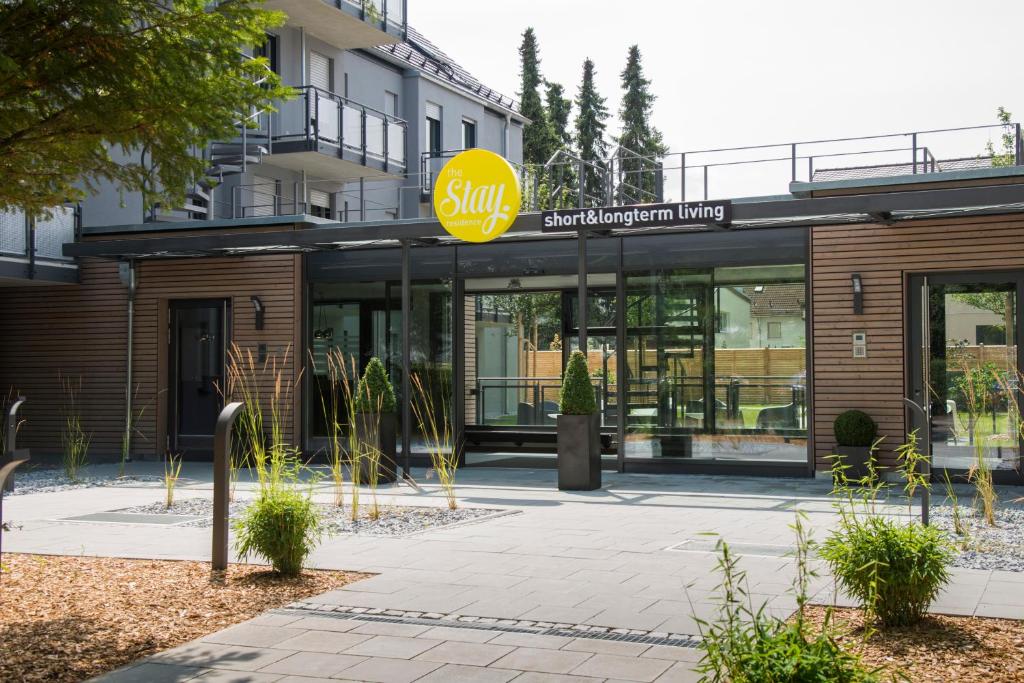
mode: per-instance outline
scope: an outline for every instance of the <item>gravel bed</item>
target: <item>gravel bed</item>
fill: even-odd
[[[359,520],[351,520],[349,508],[341,509],[332,505],[318,504],[322,512],[325,530],[330,534],[349,533],[383,536],[399,536],[485,517],[503,511],[489,508],[460,508],[453,510],[443,507],[382,505],[380,517],[374,521],[368,516],[369,506],[361,501]],[[204,498],[180,499],[169,510],[160,502],[116,510],[123,513],[166,514],[200,516],[204,518],[184,523],[179,526],[206,528],[212,526],[212,500]],[[236,518],[242,515],[251,501],[237,501],[230,504],[230,517]]]
[[[975,510],[966,506],[960,506],[960,514],[970,533],[966,538],[955,537],[952,516],[952,507],[947,505],[933,506],[931,510],[931,519],[935,525],[950,532],[962,550],[953,565],[957,567],[987,570],[998,570],[1018,572],[1024,571],[1024,510],[1020,506],[1003,504],[996,508],[996,527],[989,527]]]
[[[84,475],[77,481],[71,481],[60,468],[43,468],[27,469],[19,468],[14,472],[15,484],[14,492],[5,492],[5,496],[55,492],[103,486],[123,486],[153,481],[158,483],[161,478],[154,476],[145,476],[127,475],[123,477],[105,475],[93,476]]]

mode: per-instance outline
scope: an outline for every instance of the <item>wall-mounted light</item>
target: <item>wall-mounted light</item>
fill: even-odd
[[[851,275],[853,299],[853,312],[858,315],[863,314],[863,287],[861,275],[858,272]]]
[[[255,314],[255,327],[258,331],[264,329],[265,308],[258,296],[252,295],[250,299],[253,305]]]

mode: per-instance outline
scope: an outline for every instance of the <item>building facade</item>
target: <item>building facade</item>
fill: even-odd
[[[659,201],[731,200],[732,221],[720,224],[611,229],[590,233],[541,231],[542,181],[553,169],[526,169],[520,164],[522,120],[508,99],[492,93],[403,23],[356,16],[323,1],[277,4],[339,12],[384,47],[329,47],[321,30],[289,24],[277,35],[278,67],[287,81],[338,96],[341,134],[350,100],[383,113],[379,149],[335,145],[334,119],[309,100],[271,113],[268,139],[230,142],[253,159],[215,188],[206,214],[180,210],[135,217],[88,203],[52,222],[67,235],[61,248],[7,256],[0,308],[0,388],[27,396],[20,442],[39,451],[59,451],[62,415],[67,409],[66,377],[81,382],[76,401],[96,456],[117,457],[127,440],[132,457],[159,458],[168,452],[208,458],[213,424],[230,386],[228,366],[251,362],[265,401],[277,400],[285,415],[285,439],[313,456],[325,445],[332,391],[327,359],[341,357],[360,371],[374,356],[383,360],[400,394],[403,465],[426,462],[424,445],[408,409],[413,375],[425,387],[443,419],[450,420],[466,466],[552,466],[561,369],[583,333],[600,408],[605,467],[627,471],[802,475],[826,474],[835,445],[831,422],[846,409],[864,410],[880,424],[882,465],[895,465],[895,449],[913,429],[928,437],[934,468],[963,473],[981,456],[1003,480],[1020,481],[1019,348],[1024,271],[1024,153],[1003,167],[980,159],[945,165],[914,139],[912,162],[815,171],[825,153],[793,150],[783,187],[758,195],[711,187],[708,162],[687,166],[698,152],[653,161]],[[508,233],[485,245],[460,242],[447,235],[428,211],[432,180],[448,156],[471,145],[502,153],[520,169],[528,200]],[[618,202],[614,160],[608,160],[607,196],[576,198],[584,208]],[[921,424],[904,399],[929,407],[931,418]],[[273,200],[265,205],[251,186],[273,183]],[[43,238],[20,225],[6,243]],[[395,190],[393,205],[369,197],[375,187]],[[394,130],[402,131],[404,159],[392,158]],[[585,278],[586,325],[581,329],[580,275]],[[969,381],[983,385],[980,401],[970,398]]]

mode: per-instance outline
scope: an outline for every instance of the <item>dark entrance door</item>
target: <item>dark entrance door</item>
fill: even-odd
[[[972,468],[989,467],[996,482],[1021,483],[1021,425],[1021,348],[1017,341],[1024,331],[1022,311],[1024,288],[1024,273],[941,273],[910,278],[910,394],[913,401],[928,408],[928,425],[913,415],[910,425],[922,438],[926,429],[930,441],[933,477],[941,481],[946,470],[952,478],[964,478]]]
[[[227,340],[228,300],[204,300],[172,301],[170,307],[170,409],[169,441],[170,449],[187,457],[209,457],[212,452],[213,437],[216,420],[223,403],[221,392],[225,385],[225,352]]]

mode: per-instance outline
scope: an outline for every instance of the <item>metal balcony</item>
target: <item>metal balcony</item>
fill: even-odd
[[[288,15],[287,25],[303,28],[307,33],[341,49],[356,49],[396,43],[405,39],[407,34],[407,23],[406,0],[267,0],[265,6],[269,9],[280,10]]]
[[[78,268],[74,260],[63,255],[63,244],[78,241],[81,231],[81,213],[79,207],[62,206],[54,207],[50,218],[29,219],[22,211],[0,211],[0,284],[23,284],[27,281],[62,283],[73,283],[78,281]]]
[[[349,179],[381,177],[403,177],[406,167],[406,140],[407,126],[405,121],[327,91],[311,86],[297,88],[297,97],[279,104],[279,110],[260,117],[258,130],[247,131],[248,141],[263,140],[267,153],[263,160],[276,166],[306,173],[324,179],[342,181]]]

